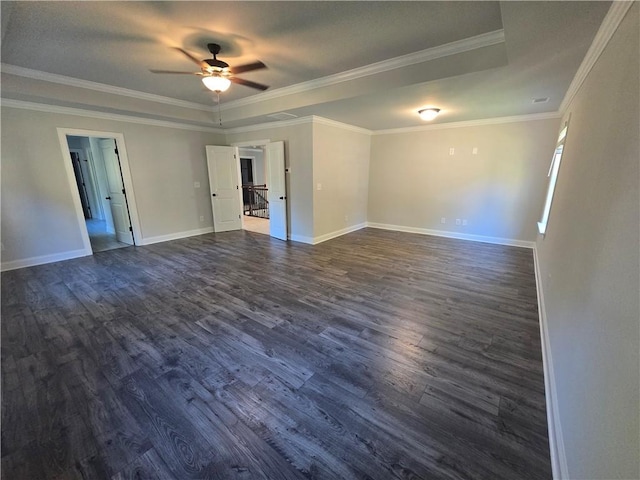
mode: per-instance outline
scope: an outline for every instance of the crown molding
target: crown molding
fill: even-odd
[[[318,116],[312,116],[312,122],[324,125],[351,131],[358,133],[369,135],[373,135],[373,131],[367,129],[344,123]]]
[[[504,43],[505,39],[504,30],[497,30],[420,51],[397,57],[321,78],[269,91],[222,104],[219,109],[227,110],[257,103],[290,95],[306,92],[311,90],[336,84],[408,66],[489,46]]]
[[[318,116],[312,115],[310,116],[300,117],[293,119],[280,121],[268,122],[246,126],[225,129],[225,133],[230,134],[244,133],[263,130],[273,128],[282,128],[297,125],[311,123],[321,124],[355,132],[370,135],[374,132],[370,130]]]
[[[503,30],[497,30],[435,47],[375,63],[336,74],[247,97],[220,105],[220,110],[227,110],[268,100],[311,90],[420,63],[488,46],[504,43],[505,39]],[[204,111],[211,111],[212,107],[200,104],[143,92],[41,71],[4,63],[0,63],[0,72],[27,78],[112,94],[180,107]]]
[[[618,1],[613,1],[594,38],[592,43],[574,77],[559,107],[560,112],[565,113],[589,73],[611,39],[627,12],[634,2],[626,0],[620,0]]]
[[[291,126],[312,123],[321,124],[372,136],[379,135],[408,133],[423,131],[511,123],[562,118],[562,113],[554,112],[494,118],[410,127],[380,130],[370,130],[318,116],[307,116],[289,120],[269,122],[247,126],[223,129],[211,127],[205,127],[183,123],[159,120],[120,114],[109,113],[90,110],[9,99],[1,99],[0,106],[12,108],[78,116],[154,126],[221,134],[235,134],[260,131],[272,128],[285,128]]]
[[[166,121],[134,116],[81,109],[72,107],[68,107],[30,102],[26,101],[2,98],[0,102],[0,107],[7,108],[5,107],[49,113],[64,114],[99,119],[119,121],[123,122],[170,128],[211,133],[225,134],[225,130],[211,127],[207,127],[177,122]]]
[[[191,102],[184,101],[172,98],[109,85],[41,71],[31,69],[10,64],[0,63],[0,71],[4,73],[53,83],[96,91],[133,98],[180,107],[210,112],[214,107]]]
[[[522,115],[490,118],[484,119],[428,125],[380,130],[373,131],[372,135],[400,134],[405,133],[456,128],[472,127],[477,126],[512,123],[552,119],[558,119],[562,117],[561,112],[550,112],[546,113],[528,114]]]
[[[224,129],[224,134],[234,134],[251,132],[264,130],[272,128],[281,128],[303,124],[312,123],[314,116],[306,116],[288,120],[268,122],[246,126],[244,126]]]

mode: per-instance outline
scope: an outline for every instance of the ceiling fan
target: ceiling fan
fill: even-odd
[[[267,68],[263,62],[259,61],[234,67],[221,60],[217,59],[217,55],[221,49],[220,45],[210,42],[207,46],[214,58],[208,59],[198,60],[195,56],[183,49],[178,47],[174,47],[201,68],[200,72],[173,71],[167,70],[149,70],[153,73],[170,74],[188,74],[201,76],[203,82],[208,89],[218,93],[222,92],[227,90],[232,82],[238,84],[263,91],[269,88],[265,85],[240,78],[235,76],[237,74]]]

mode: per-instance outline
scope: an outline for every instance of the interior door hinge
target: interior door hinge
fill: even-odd
[[[132,230],[132,226],[130,226],[129,229],[130,232],[134,231]]]
[[[122,192],[124,194],[126,194],[125,190],[123,187]]]
[[[237,191],[239,188],[238,184],[236,187]]]
[[[239,218],[240,220],[241,216],[239,213]]]

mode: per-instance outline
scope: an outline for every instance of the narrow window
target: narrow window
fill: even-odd
[[[566,122],[560,132],[555,150],[553,155],[548,173],[549,181],[547,194],[546,196],[544,208],[541,219],[538,223],[538,229],[540,233],[544,235],[546,231],[548,221],[557,180],[559,170],[564,148],[568,127],[568,122]]]

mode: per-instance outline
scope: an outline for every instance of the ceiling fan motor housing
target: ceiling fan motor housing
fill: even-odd
[[[205,59],[204,62],[205,62],[210,66],[214,68],[225,69],[225,68],[229,68],[229,64],[225,62],[214,58],[215,59]]]

